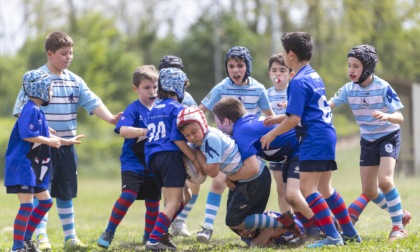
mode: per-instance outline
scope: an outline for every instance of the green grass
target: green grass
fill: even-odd
[[[420,184],[417,177],[397,177],[396,181],[402,200],[404,209],[409,210],[413,216],[413,220],[407,227],[409,234],[408,238],[389,243],[387,238],[390,230],[390,222],[388,214],[373,204],[369,204],[356,226],[364,241],[361,245],[357,244],[341,247],[326,248],[321,251],[420,251],[420,238],[418,232],[420,228],[417,221],[420,217],[418,209],[420,200]],[[90,245],[89,251],[102,251],[96,244],[96,240],[105,228],[113,205],[120,193],[120,176],[113,179],[81,178],[79,182],[79,196],[74,200],[75,208],[77,233],[80,239]],[[240,251],[247,249],[237,236],[230,231],[224,224],[224,220],[227,194],[225,193],[222,200],[222,204],[215,223],[213,240],[209,245],[200,244],[195,241],[194,237],[185,238],[175,237],[174,240],[181,251]],[[360,194],[361,189],[359,176],[358,161],[359,149],[357,143],[346,145],[352,147],[338,152],[337,159],[339,170],[334,173],[332,184],[343,196],[347,204]],[[115,238],[111,246],[112,251],[142,251],[145,247],[140,244],[142,239],[144,223],[144,205],[142,201],[137,201],[132,206],[117,230]],[[0,251],[10,251],[13,237],[12,228],[19,203],[16,195],[6,195],[3,188],[0,193]],[[209,179],[202,187],[202,191],[195,206],[187,220],[187,224],[192,234],[199,231],[204,218],[204,210],[206,197],[209,184]],[[54,251],[61,251],[63,247],[63,235],[55,206],[50,211],[48,231],[52,242]],[[266,209],[277,210],[277,203],[275,197],[275,183],[273,182],[270,200]],[[302,247],[294,248],[283,247],[281,250],[308,251]],[[261,251],[261,249],[248,249],[248,251]],[[264,251],[275,251],[279,249],[264,249]]]

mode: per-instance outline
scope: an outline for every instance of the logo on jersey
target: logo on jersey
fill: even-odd
[[[205,152],[212,158],[214,158],[214,155],[213,157],[212,153],[212,151],[215,155],[220,156],[215,149],[211,147],[208,143],[208,141],[205,141]]]
[[[394,100],[398,102],[401,101],[398,98],[397,94],[394,92],[390,86],[388,86],[387,93],[387,98],[389,103],[392,103],[393,101]]]
[[[341,95],[342,89],[341,88],[335,93],[335,97],[339,97]]]
[[[237,98],[240,102],[241,100],[241,103],[245,103],[245,96],[237,96]]]
[[[68,99],[68,102],[73,103],[75,102],[74,98],[74,94],[73,93],[71,94],[70,95]]]
[[[32,131],[34,128],[33,124],[30,124],[29,127]]]
[[[392,153],[393,151],[393,145],[391,144],[386,144],[385,147],[385,151],[388,153]]]
[[[369,99],[367,98],[362,98],[361,104],[363,108],[369,108],[370,103],[369,105]]]

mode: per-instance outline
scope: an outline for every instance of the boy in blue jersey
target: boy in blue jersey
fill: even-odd
[[[290,205],[305,227],[306,235],[313,237],[319,235],[318,222],[302,195],[299,189],[299,164],[298,166],[299,142],[293,129],[281,135],[277,136],[271,145],[268,149],[263,149],[259,139],[275,127],[275,126],[266,127],[263,122],[264,118],[247,113],[242,103],[236,99],[228,97],[222,99],[213,107],[213,112],[217,126],[223,132],[231,136],[236,141],[243,160],[250,156],[255,155],[271,162],[283,162],[283,168],[278,182],[277,187],[285,185],[286,201]]]
[[[124,217],[132,204],[136,199],[145,201],[146,212],[145,213],[145,223],[143,239],[143,243],[146,243],[151,231],[154,226],[159,210],[159,206],[161,195],[161,190],[157,185],[152,173],[146,168],[146,163],[144,153],[144,145],[146,141],[147,129],[147,120],[150,111],[154,106],[157,95],[157,87],[158,73],[154,65],[145,65],[136,69],[133,74],[133,84],[132,89],[137,95],[137,100],[130,104],[125,110],[115,128],[115,132],[125,139],[120,157],[121,165],[122,192],[113,207],[106,230],[101,235],[97,242],[98,246],[105,248],[109,247],[114,237],[117,227]]]
[[[158,216],[157,220],[146,244],[146,250],[158,251],[167,250],[177,250],[176,245],[172,242],[168,233],[168,229],[172,221],[182,210],[184,205],[189,199],[184,198],[184,189],[186,178],[186,172],[183,161],[183,155],[185,155],[191,160],[193,160],[194,165],[201,173],[201,169],[196,154],[189,147],[184,137],[177,128],[176,120],[178,114],[184,107],[181,103],[184,96],[184,92],[188,81],[187,76],[183,71],[177,68],[165,68],[160,71],[158,83],[158,98],[162,100],[151,111],[147,120],[148,124],[147,141],[145,145],[145,152],[147,167],[152,171],[159,186],[162,190],[165,203],[164,207]]]
[[[52,32],[47,37],[45,41],[45,50],[48,60],[46,64],[39,68],[50,74],[52,79],[52,87],[54,95],[48,107],[42,107],[50,128],[54,130],[54,134],[63,138],[73,138],[76,136],[77,121],[77,112],[79,107],[85,108],[90,114],[94,114],[105,121],[115,125],[120,116],[120,113],[114,116],[103,103],[89,88],[82,78],[73,73],[67,69],[73,59],[73,49],[74,43],[70,36],[63,32]],[[73,198],[77,197],[77,155],[75,147],[71,145],[58,149],[52,149],[52,175],[50,179],[51,187],[50,193],[53,198],[56,198],[56,206],[62,226],[64,235],[65,248],[86,248],[88,247],[77,238],[74,219]],[[47,251],[51,250],[51,246],[46,232],[47,220],[46,217],[36,228],[37,240],[40,250]],[[21,112],[22,108],[28,99],[22,89],[18,95],[13,113],[17,117]]]
[[[260,115],[262,111],[266,116],[273,115],[268,99],[266,90],[264,86],[256,80],[250,77],[252,70],[252,58],[250,53],[247,48],[240,46],[234,46],[227,51],[225,58],[225,65],[228,76],[214,87],[202,101],[199,107],[203,112],[212,111],[214,104],[223,97],[233,97],[243,102],[245,106],[250,113]],[[221,201],[221,196],[226,187],[223,174],[218,175],[211,182],[210,191],[207,196],[204,223],[202,230],[198,232],[196,236],[197,240],[206,243],[210,242],[213,226]],[[193,196],[188,208],[179,216],[185,219],[188,214],[187,210],[191,210],[193,204],[198,196],[200,185],[196,184],[190,184]]]
[[[324,83],[318,74],[309,64],[312,54],[312,38],[307,32],[293,32],[282,35],[282,43],[286,53],[284,57],[285,64],[297,74],[291,80],[287,91],[288,97],[288,103],[285,115],[280,116],[281,123],[261,138],[262,148],[269,148],[275,138],[280,135],[299,125],[304,129],[305,135],[301,138],[299,157],[300,179],[300,188],[303,195],[322,227],[327,237],[307,246],[311,249],[328,245],[343,245],[343,242],[351,241],[362,242],[352,223],[344,201],[338,192],[330,186],[332,171],[337,169],[335,158],[336,132],[332,124],[331,110],[327,103]],[[331,212],[333,212],[343,231],[342,237],[334,225]],[[278,118],[268,118],[265,123],[279,122]]]
[[[264,162],[255,155],[242,159],[241,154],[234,140],[219,130],[208,126],[204,113],[196,107],[189,107],[184,109],[178,114],[177,123],[179,129],[191,145],[196,151],[198,158],[205,173],[211,177],[216,177],[221,171],[230,181],[234,182],[228,195],[226,219],[226,225],[237,233],[242,229],[251,230],[265,228],[284,228],[284,224],[274,217],[263,214],[265,208],[270,194],[271,182],[271,176]],[[287,228],[291,229],[295,228],[295,224],[293,220],[287,223]]]
[[[69,139],[65,139],[50,135],[47,122],[44,114],[40,107],[48,105],[53,94],[50,75],[44,71],[40,70],[33,70],[25,73],[23,77],[23,91],[28,98],[27,103],[22,107],[21,115],[17,120],[11,134],[6,153],[5,162],[5,169],[4,184],[8,193],[13,194],[17,194],[20,202],[20,207],[14,223],[13,242],[12,251],[24,252],[29,251],[38,252],[36,244],[31,238],[35,228],[52,206],[53,202],[48,190],[49,174],[51,166],[51,147],[59,149],[62,145],[79,144],[78,140],[82,135]],[[38,199],[39,203],[35,208],[33,204],[34,195]]]
[[[328,103],[332,109],[345,103],[350,106],[360,129],[361,137],[360,171],[363,193],[367,198],[364,204],[355,204],[362,208],[358,212],[356,206],[352,209],[358,217],[365,206],[371,200],[383,209],[387,210],[391,217],[392,229],[388,237],[391,241],[402,238],[407,237],[407,231],[403,228],[411,219],[411,214],[402,209],[400,196],[393,180],[395,166],[400,150],[400,124],[404,120],[401,112],[403,105],[398,96],[392,88],[389,83],[375,75],[375,69],[378,58],[376,50],[372,45],[359,45],[352,48],[348,53],[348,74],[351,81],[345,84]]]

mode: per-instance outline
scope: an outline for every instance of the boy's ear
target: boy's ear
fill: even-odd
[[[293,71],[289,73],[289,77],[290,79],[294,77],[295,76],[295,72]]]

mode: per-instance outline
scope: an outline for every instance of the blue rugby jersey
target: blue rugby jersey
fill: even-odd
[[[43,112],[40,109],[33,101],[28,100],[21,112],[21,116],[17,120],[12,130],[5,156],[5,170],[4,185],[7,186],[21,185],[32,186],[42,186],[47,188],[49,179],[46,176],[41,185],[37,185],[34,171],[31,162],[28,158],[27,155],[34,145],[35,144],[22,140],[25,138],[31,138],[41,136],[49,137],[48,125]]]
[[[387,121],[382,121],[373,117],[371,113],[378,110],[387,113],[393,113],[396,111],[400,110],[404,107],[399,98],[388,82],[376,76],[374,76],[373,82],[367,87],[362,87],[358,84],[351,82],[346,83],[343,87],[338,90],[334,97],[330,99],[337,107],[345,103],[349,104],[360,130],[361,136],[364,139],[368,141],[374,141],[399,129],[400,128],[399,124],[393,124]]]
[[[151,111],[147,120],[148,124],[147,126],[148,130],[147,137],[148,139],[145,145],[145,152],[147,165],[154,154],[159,152],[170,151],[181,151],[174,142],[178,140],[186,140],[179,130],[177,128],[176,120],[179,112],[185,107],[182,104],[170,98],[165,98],[158,103]]]
[[[278,115],[285,114],[286,108],[283,107],[278,105],[280,102],[287,101],[287,89],[279,91],[276,90],[275,87],[270,87],[272,88],[267,89],[267,93],[270,104],[271,107],[274,113],[274,114]]]
[[[307,65],[302,67],[290,82],[287,90],[288,100],[288,105],[286,109],[286,115],[292,114],[301,117],[300,125],[305,133],[301,140],[299,160],[335,160],[336,133],[332,123],[332,116],[331,109],[327,102],[325,88],[323,81],[316,71],[311,66]]]
[[[241,101],[244,105],[247,111],[252,114],[261,115],[262,110],[266,110],[270,109],[270,106],[267,95],[267,92],[264,86],[256,80],[251,77],[248,77],[249,84],[244,86],[239,86],[235,84],[227,77],[214,87],[209,93],[201,102],[207,109],[211,111],[216,103],[221,99],[225,97],[232,97],[237,99]]]
[[[268,150],[262,149],[260,138],[277,126],[275,125],[266,128],[263,122],[265,117],[259,117],[251,114],[247,114],[234,123],[232,136],[235,140],[237,144],[243,160],[253,155],[256,155],[268,161],[280,162],[281,161],[290,160],[299,154],[299,142],[293,129],[276,137],[270,144],[270,148]]]
[[[126,127],[147,128],[147,119],[149,115],[150,111],[147,107],[145,107],[138,99],[129,105],[124,111],[117,124],[114,130],[119,135],[121,127],[126,126]],[[146,175],[145,172],[146,168],[139,160],[135,154],[131,147],[137,142],[138,138],[125,138],[124,143],[122,149],[122,153],[120,157],[121,165],[121,172],[132,171],[140,175]],[[143,138],[146,139],[146,137]]]
[[[102,104],[102,100],[92,92],[82,78],[68,70],[64,70],[61,76],[52,75],[45,65],[39,68],[51,74],[52,80],[52,86],[53,96],[48,106],[43,106],[42,109],[45,114],[47,120],[50,127],[56,131],[58,136],[65,138],[71,138],[76,136],[77,120],[77,111],[79,107],[83,107],[92,115],[92,111]],[[23,90],[21,89],[18,95],[14,108],[13,115],[16,115],[20,113],[23,106],[28,100]]]

